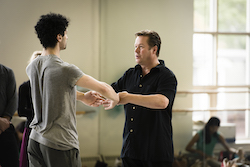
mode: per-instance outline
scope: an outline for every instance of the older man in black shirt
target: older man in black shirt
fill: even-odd
[[[156,32],[150,30],[147,30],[136,33],[135,48],[135,57],[137,65],[133,68],[128,69],[118,81],[112,84],[112,86],[119,94],[120,100],[119,104],[124,104],[125,114],[126,117],[123,136],[123,146],[121,154],[121,159],[122,157],[124,167],[171,167],[173,159],[172,122],[171,124],[172,114],[172,108],[176,92],[177,84],[176,78],[172,71],[165,66],[164,61],[158,59],[161,44],[161,40],[159,36]]]

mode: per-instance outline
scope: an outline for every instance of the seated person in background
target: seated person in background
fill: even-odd
[[[217,132],[220,125],[220,120],[216,117],[211,117],[203,129],[197,132],[197,133],[191,140],[186,147],[186,151],[188,151],[192,153],[195,153],[195,157],[197,157],[197,159],[206,160],[207,164],[211,166],[212,167],[220,167],[222,163],[218,161],[218,158],[213,156],[213,151],[215,146],[217,142],[219,142],[223,145],[226,150],[233,153],[237,153],[238,152],[235,148],[230,148],[222,135]],[[196,149],[193,148],[193,146],[196,142]]]

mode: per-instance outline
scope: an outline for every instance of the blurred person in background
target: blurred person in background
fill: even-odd
[[[17,167],[19,166],[19,162],[18,158],[19,154],[18,145],[15,129],[11,122],[12,117],[14,114],[17,108],[17,101],[16,82],[13,70],[1,64],[0,65],[0,165],[3,167]]]
[[[220,167],[222,162],[218,161],[218,157],[214,157],[214,148],[216,144],[217,143],[221,143],[226,150],[226,151],[234,153],[238,153],[238,150],[229,147],[226,141],[222,135],[218,132],[218,130],[220,126],[220,122],[219,118],[215,117],[211,117],[206,124],[204,128],[196,133],[186,147],[186,151],[191,152],[189,153],[194,153],[193,156],[197,159],[204,161],[209,165],[212,167]],[[193,147],[196,142],[196,148],[193,148]]]
[[[31,129],[29,126],[34,116],[34,112],[33,107],[31,95],[30,81],[29,80],[20,85],[18,95],[18,115],[21,117],[26,117],[27,119],[25,123],[24,130],[22,136],[22,140],[19,158],[19,167],[27,167],[29,166],[27,148],[28,142]],[[31,59],[27,62],[29,63],[33,61],[36,57],[42,54],[42,51],[35,51],[30,58]]]

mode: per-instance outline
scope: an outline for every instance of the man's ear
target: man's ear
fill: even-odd
[[[154,54],[156,54],[158,49],[159,48],[155,45],[156,46],[152,47],[152,50]]]
[[[58,42],[61,42],[62,40],[62,35],[60,34],[58,34],[57,37]]]

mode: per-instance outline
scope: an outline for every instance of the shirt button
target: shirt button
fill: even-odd
[[[139,76],[142,77],[142,75]]]
[[[133,131],[133,129],[130,129],[131,134]]]
[[[135,109],[135,106],[133,106],[133,109]]]
[[[131,118],[131,122],[132,121],[135,119]]]
[[[139,86],[140,87],[142,87],[141,83]]]

